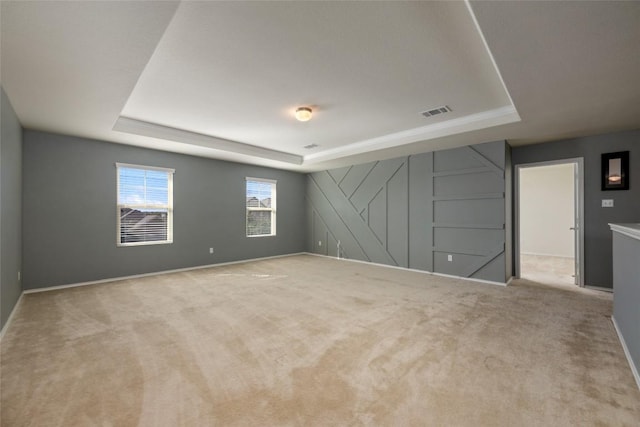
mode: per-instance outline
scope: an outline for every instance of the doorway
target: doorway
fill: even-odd
[[[516,208],[515,222],[516,244],[516,277],[553,285],[573,285],[584,286],[583,273],[583,158],[517,165],[515,170]]]

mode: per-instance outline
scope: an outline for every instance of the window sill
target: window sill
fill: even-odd
[[[128,247],[141,246],[162,245],[171,244],[174,242],[172,241],[152,241],[150,242],[145,242],[123,243],[116,243],[117,247]]]

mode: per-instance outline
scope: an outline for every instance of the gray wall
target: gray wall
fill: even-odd
[[[231,261],[305,251],[304,201],[305,174],[163,152],[92,140],[26,130],[24,134],[23,190],[23,284],[25,289],[53,286]],[[128,247],[116,247],[116,162],[174,168],[174,240],[172,244]],[[277,237],[245,237],[245,176],[277,179]],[[215,254],[209,255],[209,247],[215,247]]]
[[[513,165],[580,157],[584,157],[584,192],[585,280],[585,285],[611,288],[613,283],[612,274],[612,238],[608,223],[627,223],[640,221],[640,130],[601,135],[512,148]],[[601,191],[601,154],[618,151],[630,151],[630,189],[626,191]],[[601,199],[614,199],[614,208],[601,208]]]
[[[22,128],[4,90],[0,86],[0,96],[1,100],[0,111],[1,115],[0,164],[0,238],[1,245],[0,252],[0,329],[4,326],[21,293],[21,285],[17,275],[21,270],[22,239],[21,234],[22,186]]]
[[[620,332],[623,337],[636,371],[640,373],[640,254],[640,240],[616,232],[612,232],[614,261],[614,282],[615,286],[613,315]]]
[[[505,226],[508,208],[505,203],[505,169],[508,159],[508,145],[502,141],[416,155],[309,174],[307,185],[307,203],[308,251],[333,256],[338,255],[338,240],[342,257],[447,274],[503,282],[511,272],[507,270],[505,248]],[[449,254],[453,255],[453,262],[446,261]]]

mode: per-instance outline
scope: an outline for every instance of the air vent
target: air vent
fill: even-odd
[[[427,111],[420,113],[426,117],[429,117],[441,114],[450,112],[452,111],[450,107],[446,106],[442,106],[442,107],[435,108]]]
[[[303,147],[306,149],[311,149],[319,147],[319,145],[317,144],[310,144]]]

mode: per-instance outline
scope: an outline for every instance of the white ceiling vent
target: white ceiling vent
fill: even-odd
[[[319,147],[319,145],[314,143],[315,144],[310,144],[303,147],[306,149],[311,149]]]
[[[420,113],[426,117],[429,117],[445,113],[450,112],[452,111],[450,107],[446,106],[441,106],[443,107],[439,107]]]

